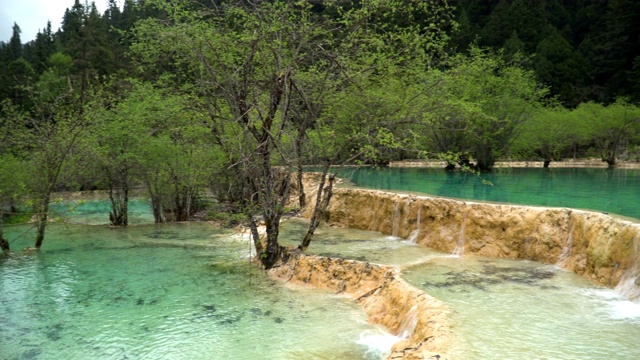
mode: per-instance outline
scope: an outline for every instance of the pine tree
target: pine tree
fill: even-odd
[[[19,59],[22,55],[22,45],[20,37],[21,30],[17,23],[14,23],[12,36],[10,39],[8,49],[8,61],[11,62]]]
[[[50,56],[55,53],[55,44],[53,34],[51,27],[51,23],[49,20],[44,30],[38,33],[35,40],[35,55],[33,64],[36,72],[39,74],[43,72],[47,67],[47,62]]]

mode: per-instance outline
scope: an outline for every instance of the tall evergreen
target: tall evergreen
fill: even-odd
[[[11,62],[19,59],[22,55],[22,45],[20,36],[21,30],[17,23],[14,23],[13,28],[12,36],[10,39],[8,47],[8,61]]]
[[[41,73],[45,70],[47,66],[47,62],[50,56],[54,54],[56,50],[55,47],[54,37],[51,26],[51,22],[49,20],[44,30],[40,31],[36,36],[35,43],[35,54],[33,64],[35,69],[37,73]]]
[[[79,84],[81,93],[84,94],[92,81],[99,77],[103,77],[110,74],[113,70],[113,54],[109,47],[107,27],[93,2],[87,6],[80,4],[79,0],[75,0],[73,7],[65,12],[62,25],[62,45],[65,52],[73,58],[73,73]]]
[[[457,18],[460,25],[459,32],[453,36],[453,46],[462,52],[476,38],[479,45],[499,49],[503,48],[508,60],[517,49],[529,57],[535,55],[536,60],[530,64],[541,80],[551,87],[552,94],[558,96],[564,104],[573,107],[582,102],[591,100],[608,103],[613,102],[617,97],[624,96],[640,101],[640,2],[632,0],[521,0],[456,0],[451,2],[457,7]]]

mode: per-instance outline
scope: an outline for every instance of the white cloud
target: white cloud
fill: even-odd
[[[12,35],[13,29],[13,24],[17,23],[21,30],[21,41],[24,43],[34,40],[38,31],[46,27],[47,21],[51,21],[53,31],[55,32],[60,26],[65,10],[72,7],[75,0],[0,0],[0,41],[8,42]],[[95,2],[99,12],[104,13],[109,0],[96,0]],[[84,4],[84,0],[80,1]]]

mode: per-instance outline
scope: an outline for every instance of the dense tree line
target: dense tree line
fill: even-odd
[[[453,7],[440,0],[375,0],[364,2],[316,1],[198,1],[126,0],[121,8],[112,0],[104,14],[77,0],[65,13],[61,29],[54,34],[49,23],[31,43],[21,44],[18,24],[9,43],[0,45],[0,194],[0,212],[30,211],[39,227],[35,247],[41,247],[55,190],[97,188],[107,190],[111,204],[110,221],[113,225],[128,225],[128,202],[134,189],[142,189],[151,200],[155,222],[187,220],[198,208],[200,195],[206,190],[233,204],[249,226],[263,265],[271,268],[287,251],[278,244],[279,221],[289,200],[293,179],[304,194],[301,179],[305,164],[323,167],[313,221],[300,248],[305,250],[331,196],[333,181],[329,168],[337,164],[382,164],[407,158],[441,157],[453,168],[460,165],[487,172],[499,158],[543,159],[547,163],[568,156],[597,156],[610,165],[639,156],[640,112],[634,102],[633,77],[623,60],[635,56],[629,45],[615,58],[617,65],[604,58],[585,57],[580,51],[593,51],[622,33],[630,40],[633,22],[610,23],[606,14],[619,14],[623,1],[600,2],[522,1],[452,1]],[[591,28],[611,27],[609,35],[596,37]],[[257,231],[260,220],[267,226],[264,237]],[[9,245],[3,240],[0,222],[0,244],[8,251]]]
[[[456,15],[461,30],[454,36],[452,45],[462,52],[472,43],[497,50],[504,49],[504,56],[510,59],[516,52],[524,56],[523,65],[535,71],[538,80],[550,87],[551,94],[556,95],[564,105],[573,108],[584,102],[613,103],[620,97],[626,97],[632,102],[640,101],[640,15],[640,2],[629,0],[454,0],[450,3],[456,7]]]

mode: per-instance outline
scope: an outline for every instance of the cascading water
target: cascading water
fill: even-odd
[[[575,228],[574,221],[570,220],[569,232],[568,233],[567,240],[564,247],[562,252],[555,265],[561,268],[564,268],[567,262],[570,258],[572,254],[573,242],[573,236]]]
[[[402,216],[401,203],[399,201],[395,203],[392,221],[392,234],[390,234],[394,237],[398,237],[401,225]]]
[[[408,239],[407,240],[412,243],[417,243],[417,240],[421,230],[421,206],[419,206],[417,211],[416,228],[416,229],[412,231]]]
[[[633,264],[625,271],[614,290],[623,297],[637,302],[640,298],[640,240],[638,236],[635,236],[633,240]]]
[[[407,313],[403,319],[399,328],[398,334],[397,336],[402,339],[406,339],[410,338],[414,331],[418,321],[417,306],[413,306]]]
[[[458,235],[457,243],[456,247],[452,253],[453,257],[459,257],[463,255],[464,251],[465,238],[465,234],[467,218],[467,212],[463,212],[463,218],[461,224],[460,231]]]

